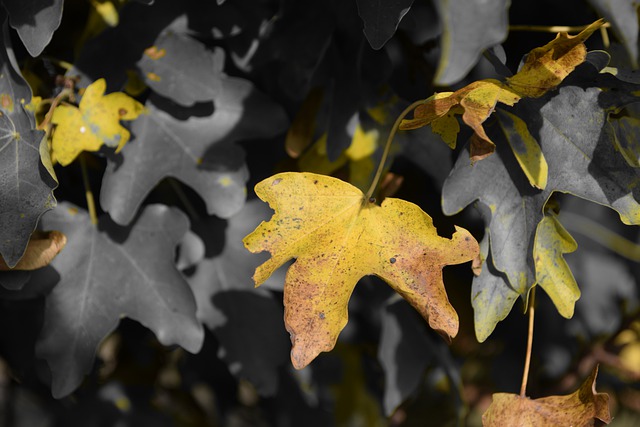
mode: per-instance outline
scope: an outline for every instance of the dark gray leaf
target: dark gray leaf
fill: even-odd
[[[3,0],[4,5],[8,11],[11,27],[16,29],[22,41],[30,54],[35,57],[41,54],[43,50],[50,42],[54,32],[59,26],[61,21],[63,8],[63,0]]]
[[[188,36],[168,31],[161,34],[156,40],[153,46],[147,48],[137,64],[142,72],[145,83],[159,94],[185,106],[190,106],[197,102],[213,100],[222,89],[222,68],[224,64],[224,53],[220,47],[213,51],[207,49],[203,44]]]
[[[136,320],[153,331],[163,345],[179,344],[191,353],[199,351],[204,337],[203,329],[196,317],[196,303],[187,283],[174,265],[175,247],[188,229],[188,218],[178,210],[161,205],[151,205],[145,209],[135,223],[127,228],[118,227],[104,215],[97,226],[92,224],[87,213],[65,203],[43,217],[41,221],[43,228],[60,230],[68,237],[66,248],[50,263],[59,275],[59,280],[46,299],[45,320],[36,351],[39,356],[47,361],[52,372],[52,392],[55,397],[65,396],[73,391],[81,382],[84,375],[91,370],[97,347],[102,339],[115,329],[123,316]]]
[[[364,32],[372,48],[376,50],[382,48],[387,41],[392,37],[405,14],[410,10],[413,0],[357,0],[358,12],[364,23]]]

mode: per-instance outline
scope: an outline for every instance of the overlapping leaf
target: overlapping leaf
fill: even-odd
[[[231,216],[241,208],[246,197],[245,186],[248,175],[242,150],[231,143],[244,139],[272,137],[286,128],[287,120],[282,109],[253,87],[248,81],[236,78],[226,77],[222,80],[222,89],[216,96],[215,103],[199,104],[189,110],[152,95],[147,102],[148,114],[141,117],[133,123],[132,131],[136,138],[122,150],[122,157],[116,157],[110,161],[104,176],[100,200],[101,205],[118,224],[125,224],[130,221],[146,196],[161,179],[173,176],[193,188],[205,200],[208,212],[225,218]]]
[[[42,151],[44,132],[35,129],[35,116],[23,107],[31,101],[31,90],[15,66],[15,59],[12,53],[6,20],[3,16],[0,55],[0,213],[0,255],[9,267],[15,266],[24,252],[31,234],[35,228],[39,217],[47,210],[56,205],[52,190],[58,184],[43,162],[51,163],[46,149]]]
[[[17,32],[28,51],[34,57],[40,55],[45,47],[48,45],[52,38],[53,34],[59,26],[62,18],[63,0],[3,0],[2,3],[7,10],[9,15],[9,23]]]
[[[143,105],[124,93],[116,92],[105,95],[106,83],[105,79],[99,79],[86,88],[83,95],[78,108],[70,105],[61,105],[55,108],[52,118],[52,123],[56,125],[52,140],[51,157],[63,166],[67,166],[83,151],[98,151],[103,144],[112,147],[116,147],[116,152],[120,151],[128,141],[130,137],[129,131],[120,125],[120,120],[134,120],[143,112]]]
[[[287,360],[287,338],[282,327],[282,309],[267,289],[255,289],[251,276],[255,268],[267,258],[266,254],[250,254],[242,244],[242,238],[257,226],[260,221],[269,217],[270,209],[256,199],[246,203],[242,210],[228,220],[223,233],[223,221],[215,220],[213,225],[209,222],[197,227],[205,241],[206,253],[204,260],[197,264],[195,272],[188,280],[195,295],[198,307],[197,316],[216,336],[220,344],[219,355],[228,365],[233,374],[251,381],[262,395],[272,395],[278,390],[278,370]],[[268,280],[279,287],[284,279],[284,274],[276,274]],[[221,241],[225,242],[221,253],[215,253],[214,249]]]
[[[185,106],[190,106],[197,102],[213,100],[222,88],[222,68],[224,64],[224,55],[222,49],[218,48],[214,51],[208,50],[203,44],[188,36],[166,31],[161,34],[152,46],[147,48],[137,64],[141,71],[146,84],[159,94]]]
[[[638,66],[638,39],[639,25],[637,17],[639,3],[635,0],[620,0],[616,1],[598,0],[588,0],[592,7],[611,24],[614,32],[627,51],[629,56],[630,62],[634,68]]]
[[[505,83],[492,79],[476,81],[452,93],[448,92],[437,94],[428,99],[414,110],[414,119],[404,120],[399,128],[407,130],[431,124],[435,132],[441,134],[449,145],[453,145],[458,129],[455,115],[461,114],[463,122],[474,130],[470,154],[472,160],[480,160],[492,154],[495,149],[495,143],[486,135],[483,125],[499,103],[512,106],[523,98],[541,96],[557,86],[579,65],[585,61],[587,52],[584,42],[591,34],[604,24],[600,19],[589,26],[576,36],[569,36],[565,33],[559,33],[555,39],[546,45],[535,49],[530,52],[518,73],[506,79]]]
[[[40,232],[36,231],[32,235],[24,255],[18,263],[12,269],[16,271],[27,271],[34,270],[48,265],[51,261],[64,247],[66,243],[66,237],[61,233],[55,230],[48,232]],[[10,270],[4,261],[0,258],[0,271],[6,271]]]
[[[503,0],[472,0],[438,0],[436,4],[443,26],[443,33],[441,37],[441,56],[435,78],[435,85],[444,86],[453,84],[464,78],[480,58],[482,51],[491,46],[501,43],[507,35],[509,1]]]
[[[595,420],[608,424],[612,421],[609,406],[609,396],[605,393],[597,393],[595,387],[596,378],[598,371],[596,367],[580,388],[570,395],[562,396],[551,396],[533,400],[519,395],[504,393],[497,393],[493,395],[493,402],[482,417],[483,426],[488,427],[514,426],[525,427],[532,427],[545,425],[564,426],[586,426],[597,425]]]
[[[196,318],[196,303],[188,285],[174,265],[175,247],[188,228],[188,219],[180,211],[161,205],[153,205],[146,208],[133,226],[126,228],[118,227],[106,217],[102,218],[97,226],[92,224],[87,213],[65,203],[42,218],[42,227],[60,230],[69,238],[66,248],[51,264],[57,274],[38,279],[40,283],[48,281],[55,286],[47,297],[43,328],[37,347],[37,354],[48,362],[52,372],[52,391],[54,396],[59,397],[69,394],[80,384],[85,374],[91,370],[97,346],[111,332],[116,328],[123,315],[138,321],[152,330],[164,345],[178,344],[191,352],[199,351],[204,336],[202,327]]]
[[[430,217],[414,204],[398,199],[386,198],[381,207],[365,199],[362,192],[349,184],[331,177],[307,173],[283,173],[268,178],[256,185],[256,194],[276,211],[270,222],[264,222],[243,240],[251,252],[270,251],[271,258],[255,270],[254,279],[257,285],[261,284],[282,264],[292,258],[297,260],[288,270],[284,288],[285,323],[293,344],[291,356],[294,367],[301,368],[307,365],[322,351],[330,351],[347,322],[347,304],[356,282],[365,275],[373,274],[379,276],[413,305],[435,330],[447,338],[456,336],[458,328],[458,316],[448,301],[442,280],[442,268],[446,265],[462,263],[474,258],[478,253],[477,241],[465,230],[458,227],[450,240],[438,236]]]
[[[501,141],[496,154],[472,166],[464,154],[458,160],[443,189],[443,207],[446,214],[457,212],[475,200],[479,200],[490,209],[489,229],[491,254],[496,269],[504,274],[508,282],[485,276],[474,279],[487,285],[491,289],[483,289],[484,293],[492,295],[490,306],[474,302],[475,311],[495,310],[496,305],[506,310],[496,317],[480,315],[487,322],[497,322],[507,314],[514,291],[521,295],[525,294],[544,272],[537,272],[534,263],[534,238],[538,225],[543,218],[544,205],[553,191],[566,192],[615,209],[626,224],[640,223],[640,198],[634,186],[640,176],[637,169],[631,168],[617,150],[612,130],[607,121],[607,91],[593,87],[585,89],[577,86],[564,86],[556,94],[521,104],[513,112],[527,123],[528,130],[539,143],[548,163],[549,177],[545,191],[534,189],[521,171],[512,152],[504,138],[517,136],[517,132],[501,132],[495,125],[490,132],[492,136]],[[502,129],[509,128],[508,116],[500,116]],[[548,274],[558,274],[553,271],[554,265],[546,265]],[[569,317],[573,310],[565,309],[560,313]],[[485,332],[478,335],[481,340],[489,335]],[[489,332],[494,328],[476,326]],[[556,233],[551,239],[562,238]],[[574,302],[564,301],[572,307]],[[569,282],[573,279],[564,274]]]

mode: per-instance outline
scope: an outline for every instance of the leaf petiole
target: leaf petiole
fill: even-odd
[[[425,100],[419,100],[414,102],[404,109],[396,119],[389,133],[383,153],[378,166],[376,173],[368,190],[363,200],[363,206],[368,203],[373,196],[382,174],[390,149],[393,139],[399,128],[400,124],[407,114],[412,111],[418,106],[425,102]]]
[[[535,309],[535,297],[536,285],[531,289],[531,293],[529,299],[529,305],[528,309],[529,319],[528,327],[527,346],[526,352],[524,369],[522,381],[521,385],[520,396],[525,398],[529,372],[532,350],[532,346],[534,325]]]
[[[86,154],[79,155],[82,174],[83,183],[85,190],[85,195],[87,203],[87,206],[91,222],[93,225],[97,225],[98,221],[97,216],[93,194],[90,185],[86,161]]]

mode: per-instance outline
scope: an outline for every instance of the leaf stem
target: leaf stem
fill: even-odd
[[[404,109],[396,119],[389,133],[383,153],[377,170],[370,187],[367,192],[364,199],[363,204],[367,203],[373,195],[381,177],[390,149],[393,139],[399,128],[401,122],[405,117],[406,115],[417,107],[425,102],[424,100],[419,100],[414,102]]]
[[[561,32],[565,32],[569,33],[574,32],[580,32],[588,27],[590,25],[574,26],[553,26],[531,25],[509,25],[509,31],[520,31],[541,32],[556,33]],[[611,24],[607,22],[603,24],[601,28],[609,28]]]
[[[178,198],[193,221],[199,220],[200,216],[195,208],[183,190],[179,182],[175,178],[169,177],[167,179],[172,188],[176,194]]]
[[[85,193],[87,204],[87,206],[91,222],[93,225],[97,225],[98,223],[95,204],[93,194],[90,185],[87,167],[86,160],[86,154],[79,155],[82,174],[83,183],[85,188]]]
[[[533,334],[534,328],[535,306],[535,299],[536,285],[531,290],[531,294],[530,294],[528,311],[529,315],[528,332],[527,341],[527,345],[524,368],[523,376],[521,385],[520,396],[525,398],[526,394],[526,389],[528,380],[530,365],[532,350]]]
[[[53,113],[56,107],[65,99],[69,97],[74,93],[70,88],[65,88],[51,101],[51,105],[43,120],[37,127],[38,130],[44,130],[48,132],[48,129],[46,129],[50,123]],[[46,103],[46,100],[43,100],[42,103]]]

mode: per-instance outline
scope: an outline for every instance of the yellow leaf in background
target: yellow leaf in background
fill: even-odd
[[[598,369],[597,365],[580,388],[570,395],[560,396],[552,396],[536,399],[531,399],[514,394],[504,393],[494,393],[491,405],[483,415],[482,420],[483,427],[501,427],[505,426],[520,427],[561,426],[596,426],[595,419],[608,424],[611,420],[609,405],[609,396],[605,393],[596,393],[595,384]]]
[[[309,93],[307,97],[301,106],[292,123],[287,133],[285,141],[285,149],[289,156],[293,158],[298,158],[311,144],[314,136],[316,125],[316,116],[322,104],[324,95],[322,89],[318,88],[314,88]]]
[[[306,173],[281,173],[266,179],[256,185],[255,191],[259,198],[269,203],[275,213],[269,222],[263,222],[243,240],[250,252],[270,251],[272,257],[256,269],[253,278],[257,286],[264,282],[276,269],[292,258],[296,259],[287,272],[284,289],[285,325],[291,336],[293,346],[291,356],[294,367],[300,369],[307,365],[321,352],[331,350],[348,319],[347,307],[350,296],[358,280],[366,275],[377,275],[413,305],[434,329],[449,339],[458,333],[458,316],[448,300],[442,277],[442,268],[446,265],[464,263],[476,257],[479,251],[478,243],[467,230],[457,227],[451,239],[439,237],[431,218],[416,205],[399,199],[388,198],[379,206],[364,199],[364,193],[350,184],[328,176]]]
[[[144,106],[134,99],[123,93],[117,92],[105,95],[106,83],[104,79],[100,79],[87,87],[81,100],[78,108],[67,105],[60,105],[54,111],[51,122],[56,125],[52,140],[52,159],[64,166],[68,165],[83,151],[97,151],[104,144],[110,147],[116,147],[117,153],[131,137],[129,131],[120,125],[119,120],[133,120],[138,117],[143,110]]]
[[[365,131],[359,123],[355,129],[350,146],[335,161],[331,162],[327,157],[326,151],[327,137],[326,133],[313,144],[299,159],[298,164],[301,171],[316,173],[324,175],[330,175],[347,164],[349,165],[349,182],[359,188],[364,190],[369,185],[375,166],[372,157],[378,147],[380,135],[380,133],[376,128]]]
[[[97,1],[93,0],[90,2],[95,9],[98,14],[102,19],[108,26],[113,27],[117,26],[119,22],[119,14],[117,9],[112,1],[106,0]]]
[[[540,97],[557,86],[579,65],[585,61],[586,53],[585,40],[605,23],[601,19],[591,24],[576,36],[570,36],[566,33],[559,33],[555,39],[546,45],[535,49],[529,53],[521,70],[513,76],[506,79],[505,83],[492,79],[476,81],[452,93],[438,94],[428,99],[414,110],[414,118],[403,120],[400,126],[401,130],[414,129],[445,119],[436,125],[434,131],[441,134],[449,146],[454,147],[452,123],[454,113],[461,112],[464,123],[471,127],[474,132],[472,139],[470,154],[472,161],[480,160],[492,154],[496,146],[485,133],[482,124],[492,113],[498,103],[512,106],[522,98],[529,97]],[[441,131],[445,123],[451,129],[446,132]],[[455,107],[462,108],[457,111],[450,112]]]

